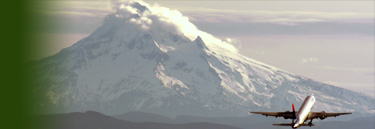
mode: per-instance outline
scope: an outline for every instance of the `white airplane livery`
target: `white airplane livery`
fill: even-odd
[[[314,126],[314,124],[312,122],[313,119],[317,119],[319,118],[322,120],[328,117],[335,117],[340,115],[353,114],[348,112],[346,113],[327,113],[323,111],[321,112],[310,112],[316,100],[314,96],[307,96],[302,104],[300,108],[296,113],[295,109],[294,104],[292,104],[293,110],[293,112],[288,111],[284,112],[248,112],[250,113],[259,114],[267,116],[273,116],[277,118],[278,117],[284,117],[284,119],[292,119],[292,123],[287,123],[275,124],[272,125],[276,126],[290,126],[293,128],[297,128],[301,126]],[[309,120],[311,121],[307,124],[305,124],[305,120],[306,121]]]

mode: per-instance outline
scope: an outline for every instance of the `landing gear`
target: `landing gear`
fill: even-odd
[[[313,125],[312,122],[313,119],[312,118],[308,124],[310,127]]]

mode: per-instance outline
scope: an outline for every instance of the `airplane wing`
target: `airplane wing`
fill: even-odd
[[[273,116],[277,118],[278,117],[282,117],[286,119],[293,119],[293,112],[288,111],[284,112],[250,112],[248,113],[259,114],[266,116],[266,117],[269,116]]]
[[[342,115],[353,114],[348,112],[349,113],[327,113],[323,111],[324,112],[310,112],[309,117],[308,115],[308,119],[316,119],[321,118],[319,119],[324,119],[328,117],[334,117]]]
[[[248,112],[250,113],[259,114],[263,115],[267,117],[269,116],[273,116],[277,118],[278,117],[283,117],[285,119],[294,119],[296,118],[296,114],[297,112],[295,110],[294,104],[292,104],[293,112],[289,111],[281,112]]]

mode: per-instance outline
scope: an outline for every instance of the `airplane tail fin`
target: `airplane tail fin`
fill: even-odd
[[[292,104],[293,112],[293,119],[294,119],[298,118],[296,117],[296,113],[295,109],[294,104]]]

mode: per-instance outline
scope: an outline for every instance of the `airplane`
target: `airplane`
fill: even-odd
[[[248,112],[250,113],[259,114],[263,115],[267,117],[268,116],[280,117],[284,117],[284,119],[292,119],[292,123],[288,123],[272,124],[275,126],[290,126],[294,129],[299,127],[302,126],[314,126],[314,124],[312,122],[313,119],[317,119],[319,118],[322,120],[328,117],[335,117],[341,115],[353,114],[349,112],[341,113],[326,113],[325,111],[319,112],[310,112],[310,111],[314,104],[316,99],[315,98],[314,96],[307,96],[302,104],[300,108],[296,113],[295,109],[294,104],[292,104],[293,112],[288,111],[282,112]],[[311,121],[307,124],[305,124],[305,120],[306,121],[309,120]]]

